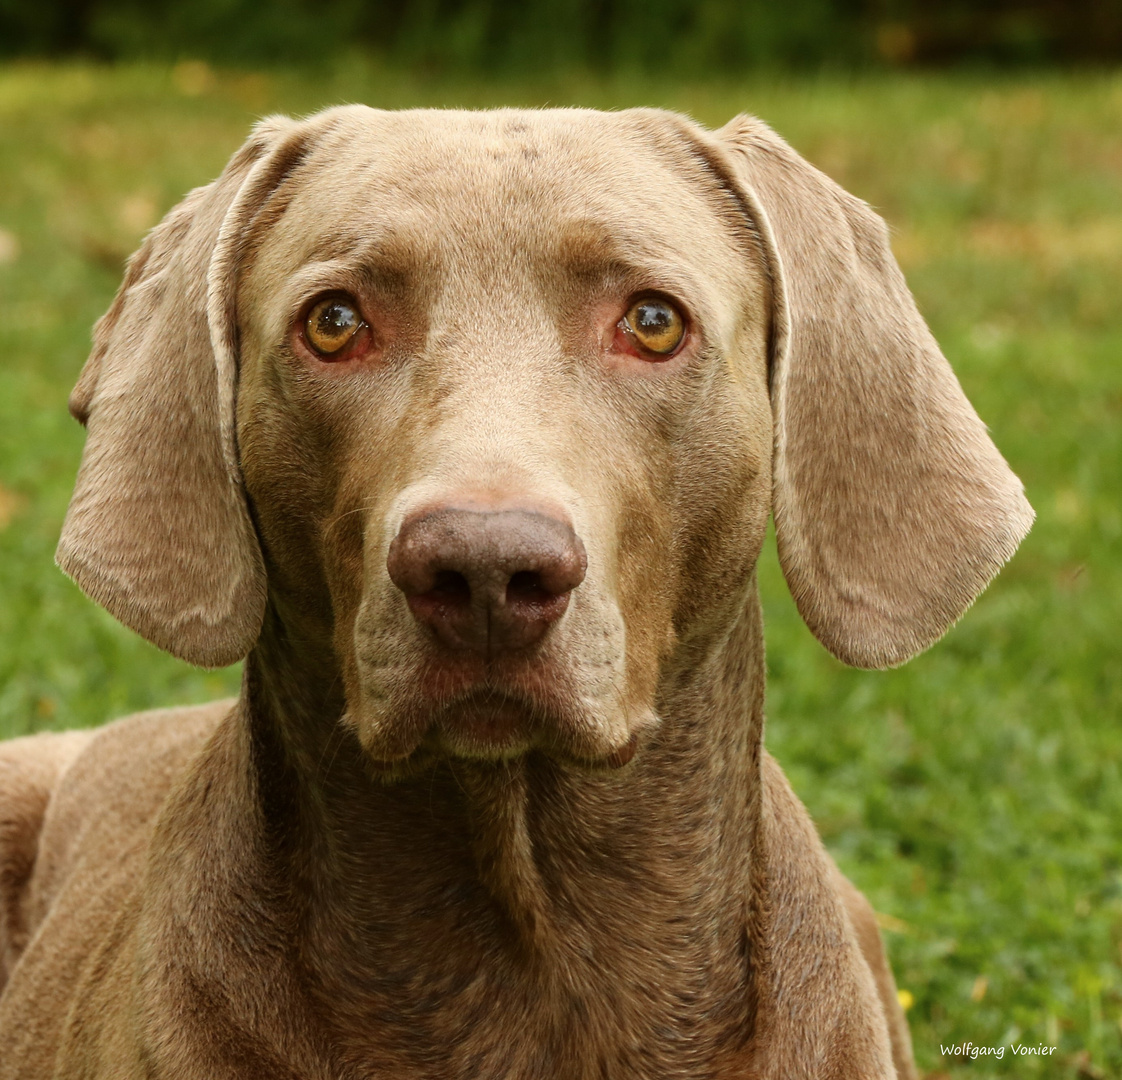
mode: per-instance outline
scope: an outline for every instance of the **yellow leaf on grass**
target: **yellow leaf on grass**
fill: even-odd
[[[874,912],[875,920],[879,929],[895,933],[904,934],[910,933],[911,929],[907,923],[900,919],[888,914],[880,912]]]
[[[0,485],[0,531],[4,530],[24,505],[24,497]]]
[[[18,259],[20,252],[20,245],[15,235],[7,230],[0,228],[0,264],[8,264],[13,263]]]

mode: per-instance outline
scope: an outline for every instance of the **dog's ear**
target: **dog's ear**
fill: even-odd
[[[781,566],[800,612],[815,636],[841,660],[863,668],[898,664],[938,640],[1016,549],[1034,519],[1021,485],[991,441],[921,317],[890,250],[886,225],[873,211],[807,163],[761,121],[741,116],[715,134],[721,167],[761,237],[771,268],[774,314],[771,386],[775,431],[773,508]]]
[[[132,259],[114,303],[94,329],[94,348],[69,401],[72,414],[89,428],[81,465],[56,555],[59,566],[118,619],[165,650],[202,666],[222,666],[246,656],[259,634],[266,601],[265,566],[247,507],[236,451],[234,420],[237,334],[233,295],[249,223],[304,151],[299,124],[279,118],[263,121],[216,181],[189,194],[150,234]]]

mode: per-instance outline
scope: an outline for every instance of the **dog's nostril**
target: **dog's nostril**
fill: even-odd
[[[506,587],[506,601],[508,605],[524,605],[543,606],[557,598],[555,594],[545,587],[540,573],[536,571],[519,571],[512,575]]]
[[[434,583],[429,592],[429,596],[438,603],[451,606],[468,606],[471,602],[471,589],[469,583],[462,573],[450,570],[443,570],[436,573]]]

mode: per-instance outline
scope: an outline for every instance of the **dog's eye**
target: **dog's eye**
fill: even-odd
[[[322,299],[312,307],[305,320],[304,335],[311,348],[322,357],[331,357],[343,350],[347,345],[365,325],[355,305],[346,298],[337,296]]]
[[[680,312],[666,300],[656,297],[647,297],[637,301],[628,309],[619,326],[644,349],[660,356],[668,356],[679,346],[685,334],[685,322]]]

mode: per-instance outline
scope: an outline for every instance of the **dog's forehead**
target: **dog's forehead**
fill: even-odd
[[[343,247],[386,231],[412,239],[422,247],[467,250],[481,244],[493,253],[505,245],[551,251],[563,230],[618,239],[641,255],[687,255],[706,251],[709,262],[722,251],[735,259],[737,242],[729,227],[729,200],[704,163],[667,121],[660,132],[657,115],[570,110],[469,112],[430,110],[387,112],[351,106],[325,115],[300,168],[294,174],[282,231],[305,238],[322,258],[325,243]],[[313,236],[302,226],[308,221],[318,222]]]

